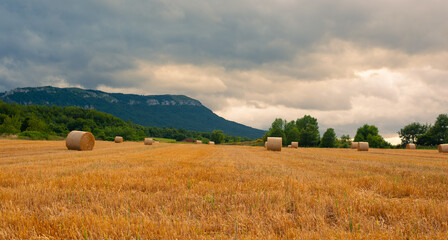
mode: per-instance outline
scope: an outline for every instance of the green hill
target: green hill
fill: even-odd
[[[180,141],[188,138],[206,141],[215,137],[217,131],[209,132],[202,132],[170,128],[147,127],[132,123],[131,121],[125,121],[110,114],[90,109],[85,109],[78,107],[69,107],[47,106],[33,105],[25,106],[14,103],[6,103],[0,100],[0,135],[18,135],[19,138],[44,139],[57,139],[64,138],[71,130],[79,130],[92,132],[96,139],[109,140],[114,140],[115,136],[121,136],[127,141],[140,141],[147,137],[154,137],[163,138],[164,141]],[[247,141],[251,139],[244,137],[224,135],[220,135],[224,138],[222,143],[236,143],[242,141]]]
[[[23,88],[19,88],[9,91],[0,94],[0,100],[9,103],[16,103],[22,105],[38,105],[67,107],[68,106],[81,107],[85,109],[93,109],[111,114],[124,120],[129,120],[137,124],[145,126],[182,128],[188,130],[206,132],[210,132],[216,129],[223,130],[225,134],[244,137],[254,138],[258,138],[264,135],[264,131],[246,126],[232,121],[229,121],[215,114],[196,100],[182,95],[153,95],[147,96],[131,94],[110,93],[94,90],[87,90],[76,88],[58,88],[47,86],[49,87]]]

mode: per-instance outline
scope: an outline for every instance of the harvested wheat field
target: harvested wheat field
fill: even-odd
[[[0,239],[7,239],[314,239],[370,239],[415,238],[446,239],[448,235],[448,155],[439,153],[435,150],[386,150],[370,149],[367,153],[349,149],[284,149],[280,152],[268,151],[261,147],[229,146],[216,146],[189,144],[160,144],[149,147],[140,143],[128,142],[121,144],[98,141],[92,151],[70,151],[65,148],[65,141],[40,141],[0,140]]]

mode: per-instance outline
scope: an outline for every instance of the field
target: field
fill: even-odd
[[[261,147],[178,144],[163,143],[149,146],[133,142],[119,144],[97,141],[94,151],[82,152],[66,150],[64,141],[0,140],[0,239],[348,239],[388,239],[392,238],[431,239],[448,239],[448,155],[440,154],[434,150],[386,150],[372,149],[368,152],[359,152],[348,149],[284,149],[280,152],[269,152]]]

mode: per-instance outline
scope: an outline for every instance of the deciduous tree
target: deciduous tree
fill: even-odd
[[[321,140],[320,147],[327,148],[334,148],[336,145],[337,140],[335,132],[333,128],[328,128],[324,134]]]

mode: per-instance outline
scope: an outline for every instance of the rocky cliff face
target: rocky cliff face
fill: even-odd
[[[167,106],[202,106],[202,104],[197,100],[181,95],[157,95],[149,96],[129,94],[108,93],[95,90],[85,90],[77,88],[58,88],[47,86],[46,87],[26,88],[19,88],[5,92],[0,95],[0,99],[6,102],[15,102],[24,105],[48,105],[50,104],[55,105],[43,98],[55,98],[59,97],[63,98],[62,101],[65,101],[67,106],[74,106],[78,103],[74,101],[70,101],[70,99],[77,98],[81,98],[87,101],[93,101],[98,100],[113,103],[119,103],[131,105],[142,105],[154,106],[158,105]]]

